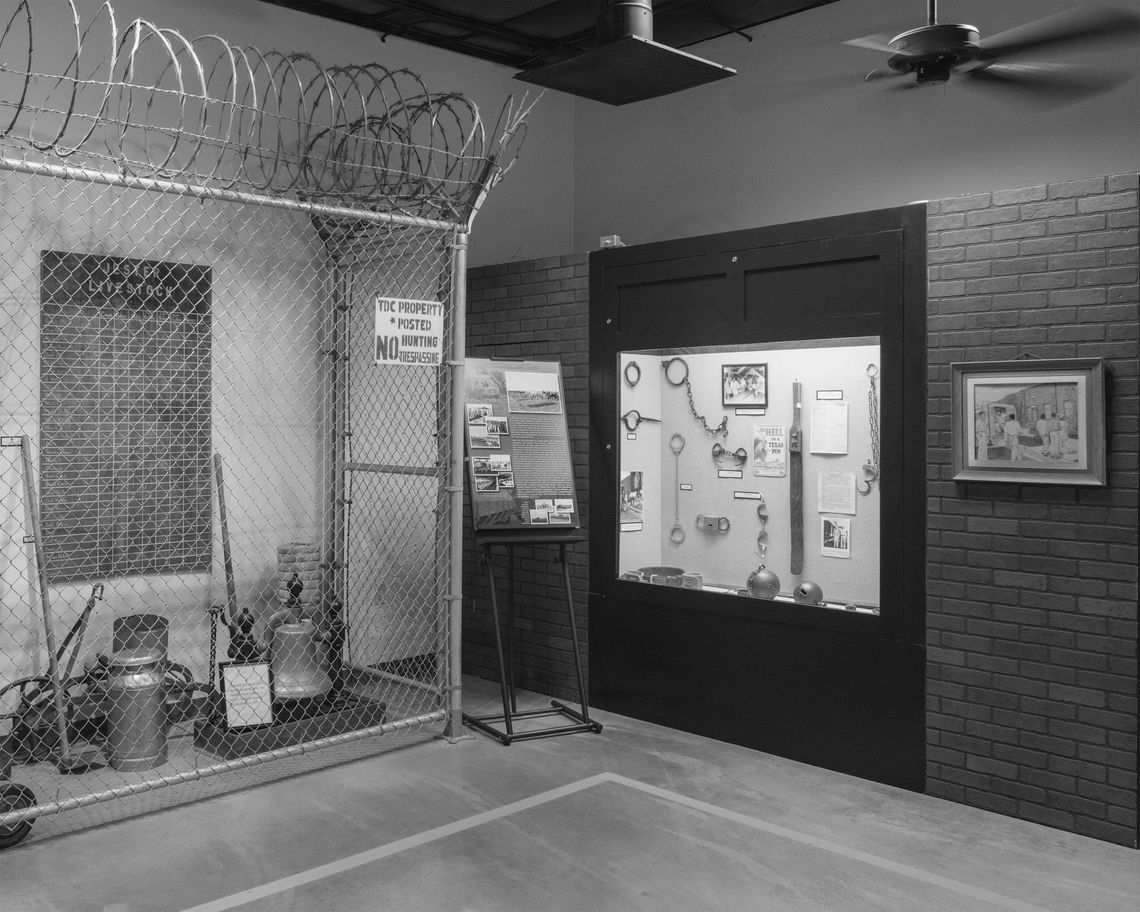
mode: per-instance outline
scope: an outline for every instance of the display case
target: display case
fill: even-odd
[[[830,610],[872,617],[880,615],[881,519],[879,437],[881,340],[876,336],[619,352],[619,438],[617,576],[622,581],[698,590],[730,598],[750,599],[749,610],[763,611],[769,602],[793,604],[807,612]]]
[[[906,788],[922,788],[925,768],[925,505],[937,480],[924,460],[928,401],[925,353],[926,206],[917,205],[598,251],[590,256],[590,503],[589,681],[591,706]],[[968,591],[959,580],[939,580],[949,597]]]

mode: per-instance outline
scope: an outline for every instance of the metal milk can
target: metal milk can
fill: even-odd
[[[145,647],[118,652],[110,658],[104,702],[107,724],[105,751],[108,763],[114,769],[124,771],[147,770],[165,763],[167,756],[167,725],[164,662],[164,654],[157,649]]]

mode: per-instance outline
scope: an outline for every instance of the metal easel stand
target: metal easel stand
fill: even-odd
[[[478,716],[463,714],[463,723],[491,736],[508,746],[513,742],[583,732],[601,733],[602,725],[589,717],[568,565],[566,558],[566,545],[585,541],[583,534],[576,531],[564,533],[504,533],[476,535],[476,545],[481,548],[483,564],[486,568],[491,601],[491,615],[499,674],[503,713]],[[562,568],[573,655],[579,695],[580,711],[557,701],[551,701],[551,708],[518,712],[513,673],[514,582],[513,575],[515,545],[557,544]],[[505,658],[500,624],[492,548],[497,545],[506,547],[508,556],[508,603],[507,646]],[[554,716],[569,720],[568,724],[516,731],[514,725],[517,720]]]

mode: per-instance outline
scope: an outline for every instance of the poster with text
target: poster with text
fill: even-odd
[[[787,428],[782,425],[753,425],[753,470],[755,476],[784,477],[787,469]]]
[[[466,361],[464,415],[465,439],[474,528],[478,531],[565,528],[579,526],[560,363],[471,358]]]

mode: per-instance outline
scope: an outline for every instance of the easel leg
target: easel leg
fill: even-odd
[[[560,543],[559,557],[562,567],[569,619],[570,632],[579,696],[582,721],[592,726],[597,725],[589,719],[588,702],[583,673],[579,638],[576,623],[576,617],[573,604],[572,590],[565,545]],[[600,731],[602,726],[597,726],[596,730]]]
[[[515,651],[513,646],[514,616],[514,547],[510,545],[507,549],[508,569],[508,595],[507,630],[506,663],[510,701],[510,713],[517,714],[517,698],[513,665]]]
[[[490,549],[485,546],[483,557],[486,568],[490,593],[492,626],[499,672],[501,694],[504,712],[504,724],[507,736],[507,744],[513,735],[510,701],[507,677],[502,644],[500,625],[492,556]]]

